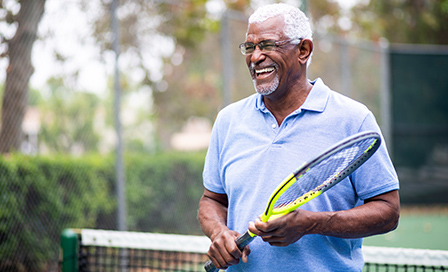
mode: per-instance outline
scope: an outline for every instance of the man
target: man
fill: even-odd
[[[380,131],[372,113],[363,105],[331,90],[320,79],[310,82],[307,78],[307,66],[313,50],[312,34],[308,20],[299,9],[283,4],[275,4],[260,8],[250,17],[246,40],[240,47],[244,55],[257,93],[247,98],[228,106],[219,113],[215,122],[203,174],[205,190],[199,204],[198,218],[204,232],[212,241],[208,254],[216,267],[233,271],[362,271],[363,259],[361,249],[363,237],[387,232],[397,227],[399,214],[398,180],[384,142],[376,154],[353,174],[327,192],[293,212],[282,217],[265,223],[256,218],[263,212],[270,194],[284,178],[304,162],[309,160],[340,140],[361,131]],[[234,240],[247,229],[259,236],[241,251],[237,248]]]

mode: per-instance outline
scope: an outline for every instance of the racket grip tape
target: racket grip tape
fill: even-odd
[[[210,260],[206,262],[204,266],[205,270],[208,272],[217,272],[219,271],[212,262],[212,260],[211,262]]]
[[[244,250],[242,249],[251,242],[256,236],[255,234],[252,234],[248,229],[244,234],[240,235],[235,241],[237,245],[240,250]]]
[[[235,241],[239,249],[241,250],[253,240],[256,236],[249,231],[247,230],[244,234],[240,235]],[[212,262],[210,260],[205,263],[204,267],[207,272],[215,272],[219,271]]]

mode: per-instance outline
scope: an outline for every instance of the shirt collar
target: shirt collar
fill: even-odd
[[[330,90],[328,86],[327,87],[319,77],[315,80],[310,82],[313,86],[304,103],[303,104],[300,108],[304,110],[306,110],[318,112],[322,112],[325,110],[328,100],[330,92]]]
[[[330,90],[328,86],[327,87],[319,77],[315,80],[310,82],[313,86],[305,101],[301,107],[297,111],[305,110],[319,112],[323,112],[325,109],[328,101]],[[265,105],[263,100],[263,96],[259,94],[255,94],[257,95],[255,106],[255,108],[263,112],[267,112],[268,110]]]
[[[263,99],[263,95],[261,95],[257,93],[258,94],[254,94],[256,95],[255,107],[256,109],[261,111],[264,112],[268,111],[264,103]]]

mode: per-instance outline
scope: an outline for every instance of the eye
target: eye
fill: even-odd
[[[273,50],[276,46],[275,41],[263,41],[259,43],[261,44],[260,45],[263,49],[264,50],[269,51]]]
[[[255,45],[252,43],[247,43],[245,44],[245,48],[247,51],[251,51],[252,50],[253,52]]]
[[[255,44],[251,43],[247,42],[249,43],[245,43],[244,46],[244,48],[246,52],[246,53],[250,53],[254,51],[255,47]]]

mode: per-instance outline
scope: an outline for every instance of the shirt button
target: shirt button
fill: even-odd
[[[275,124],[276,123],[272,124],[272,128],[274,129],[278,126]]]

